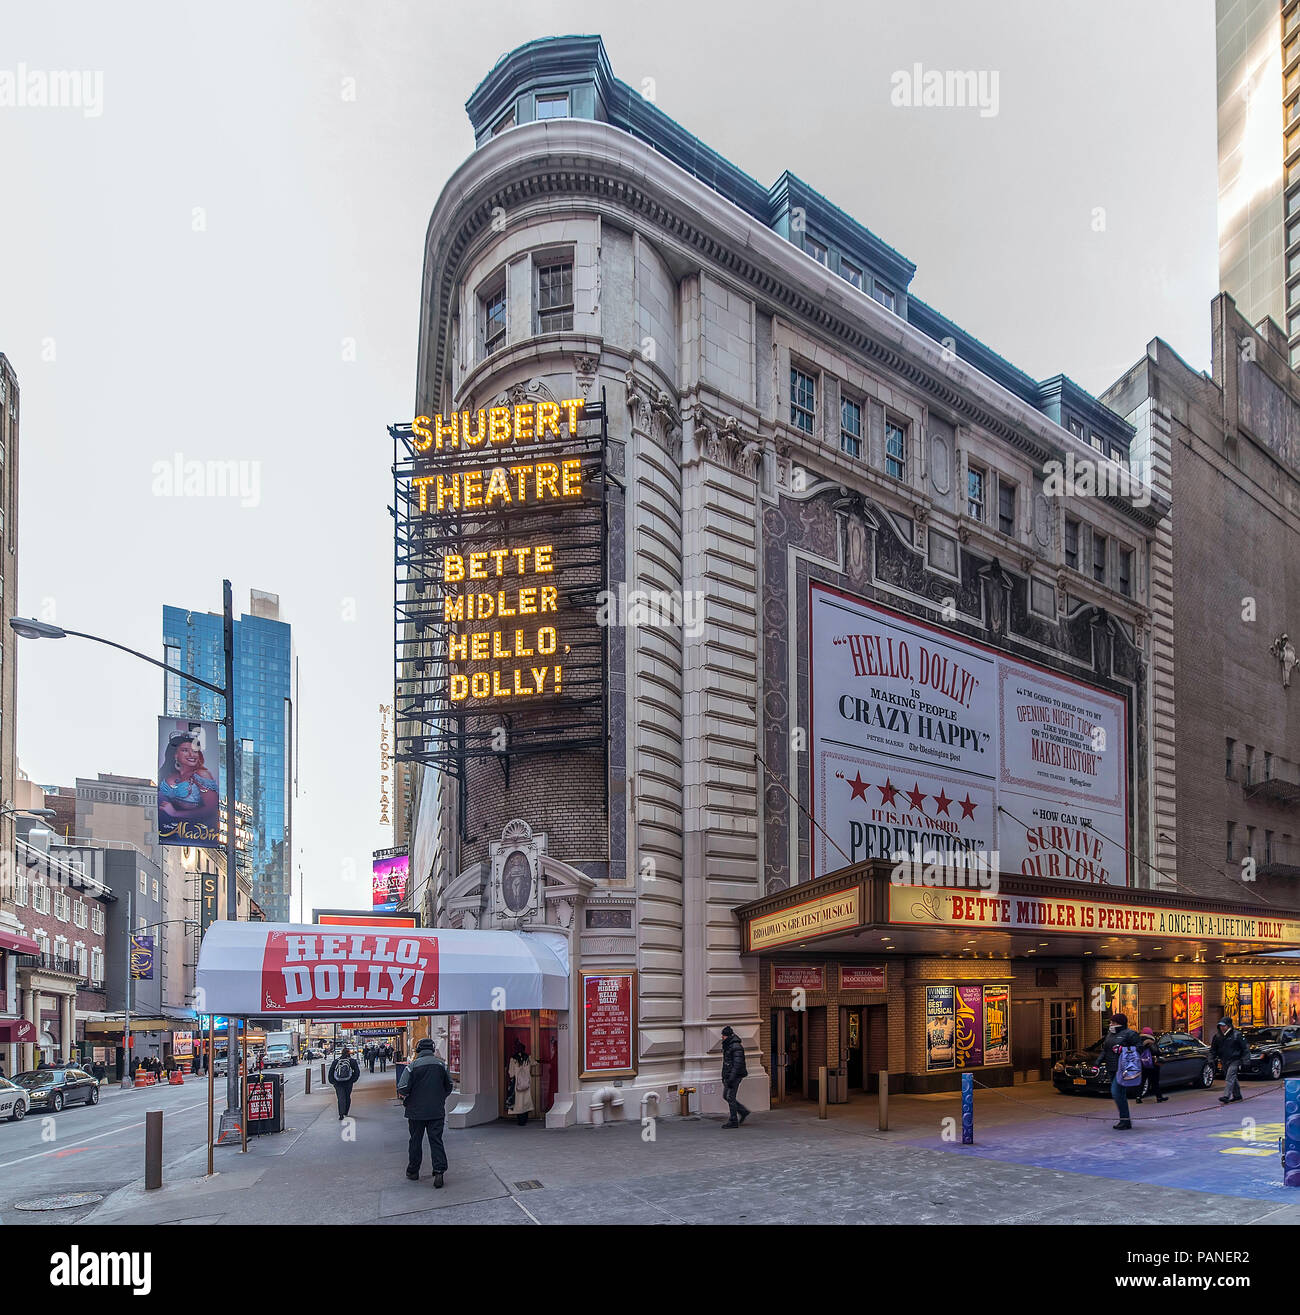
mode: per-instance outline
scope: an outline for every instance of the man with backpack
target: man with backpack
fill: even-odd
[[[1130,1130],[1132,1127],[1128,1102],[1130,1095],[1136,1096],[1142,1085],[1143,1072],[1139,1050],[1140,1038],[1129,1028],[1125,1014],[1114,1014],[1111,1019],[1107,1035],[1103,1038],[1102,1059],[1111,1078],[1111,1094],[1117,1106],[1119,1121],[1113,1126],[1115,1130]]]
[[[730,1026],[722,1028],[722,1046],[723,1054],[722,1073],[723,1095],[729,1107],[730,1117],[722,1126],[725,1130],[739,1127],[751,1112],[738,1101],[738,1090],[740,1083],[747,1075],[743,1045]]]
[[[359,1063],[352,1056],[348,1047],[344,1046],[339,1056],[335,1059],[328,1072],[327,1079],[335,1089],[340,1121],[349,1115],[352,1089],[360,1075]]]
[[[1214,1038],[1211,1044],[1211,1059],[1223,1064],[1226,1093],[1218,1099],[1221,1104],[1243,1100],[1238,1081],[1238,1072],[1240,1065],[1247,1056],[1249,1048],[1240,1031],[1234,1028],[1231,1017],[1225,1016],[1219,1020]]]
[[[418,1180],[422,1159],[424,1137],[428,1138],[435,1188],[442,1188],[448,1163],[443,1141],[446,1098],[453,1088],[449,1072],[437,1054],[432,1038],[424,1037],[417,1043],[415,1059],[403,1072],[397,1088],[399,1097],[403,1100],[409,1132],[407,1179]]]

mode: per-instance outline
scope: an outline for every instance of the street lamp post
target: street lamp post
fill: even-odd
[[[195,920],[186,918],[165,920],[135,928],[131,926],[132,914],[132,891],[128,886],[127,899],[127,939],[124,1008],[123,1055],[124,1061],[123,1085],[134,1085],[130,1051],[131,1001],[131,984],[133,980],[133,968],[131,960],[132,942],[136,933],[178,923],[194,926],[201,926]]]
[[[223,580],[223,625],[225,684],[220,686],[140,652],[99,636],[71,630],[31,618],[10,617],[10,628],[22,638],[62,638],[70,636],[88,639],[120,650],[222,696],[226,710],[222,721],[226,736],[226,805],[227,919],[235,921],[238,916],[235,761],[235,693],[232,582]],[[234,1063],[228,1063],[226,1109],[222,1112],[219,1138],[239,1123],[241,1106],[238,1074]],[[228,1022],[227,1036],[228,1056],[237,1052],[237,1024],[232,1015]]]

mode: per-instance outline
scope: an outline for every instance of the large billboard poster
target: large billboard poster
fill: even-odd
[[[960,985],[956,988],[956,1039],[957,1067],[962,1068],[980,1067],[984,1061],[984,1022],[983,987],[978,984]]]
[[[397,911],[405,897],[409,871],[409,858],[406,851],[383,850],[374,852],[372,866],[372,911]]]
[[[866,859],[934,852],[946,858],[958,851],[998,851],[1001,871],[1107,886],[1128,885],[1127,714],[1123,699],[903,617],[815,581],[810,587],[812,810],[820,826],[815,841],[815,877]]]
[[[159,717],[157,809],[159,844],[191,847],[221,848],[223,844],[219,779],[220,752],[217,723],[170,717]]]

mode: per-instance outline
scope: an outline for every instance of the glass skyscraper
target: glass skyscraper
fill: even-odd
[[[293,660],[291,626],[278,618],[278,597],[253,590],[250,612],[235,619],[235,665],[236,799],[243,826],[248,826],[252,896],[270,921],[289,922],[292,885],[290,843],[291,736]],[[224,683],[223,617],[218,613],[201,613],[166,605],[163,610],[165,662],[219,686]],[[169,672],[165,676],[165,715],[218,721],[225,714],[222,697]],[[222,739],[220,781],[225,798],[224,728],[220,728]]]

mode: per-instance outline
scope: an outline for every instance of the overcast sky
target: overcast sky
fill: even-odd
[[[617,78],[652,92],[661,109],[766,185],[789,168],[918,264],[912,290],[1034,377],[1063,373],[1099,392],[1162,336],[1198,370],[1209,366],[1209,301],[1216,291],[1214,5],[1208,0],[874,0],[789,6],[662,0],[650,5],[499,3],[488,5],[306,0],[33,5],[0,0],[0,69],[102,73],[102,111],[0,106],[0,342],[22,386],[19,609],[159,655],[163,603],[219,611],[223,575],[233,579],[237,611],[247,610],[250,586],[278,593],[300,657],[301,771],[295,830],[307,906],[368,905],[370,850],[392,842],[378,821],[380,704],[392,696],[390,423],[412,414],[423,233],[442,183],[474,146],[463,102],[501,54],[538,35],[601,33]],[[101,771],[153,777],[162,675],[126,656],[73,640],[25,644],[19,662],[19,762],[36,782],[64,785]],[[891,107],[891,74],[914,66],[997,73],[998,111]],[[245,461],[257,498],[160,496],[156,466],[181,459]]]

